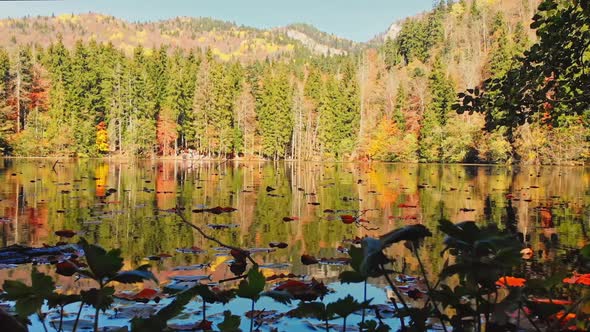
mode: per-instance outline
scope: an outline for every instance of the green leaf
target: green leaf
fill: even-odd
[[[586,245],[580,249],[580,254],[586,258],[590,258],[590,245]]]
[[[33,295],[21,298],[17,300],[15,305],[15,309],[18,315],[24,318],[29,316],[34,313],[39,311],[44,303],[44,299]]]
[[[32,288],[34,293],[39,296],[46,298],[52,294],[55,289],[55,283],[51,277],[40,272],[35,268],[31,271]]]
[[[351,258],[351,262],[350,264],[354,271],[360,272],[362,263],[364,259],[363,250],[361,246],[361,248],[354,246],[350,246],[348,253]]]
[[[331,320],[335,318],[335,314],[331,312],[329,313],[325,304],[321,302],[300,302],[297,308],[293,309],[286,314],[290,317],[303,318],[314,318],[322,320]]]
[[[20,317],[25,318],[40,310],[46,299],[53,294],[54,288],[54,283],[51,277],[39,272],[36,268],[33,268],[31,275],[32,286],[29,286],[19,281],[6,280],[3,285],[5,293],[2,295],[2,299],[16,302],[15,307],[16,312]]]
[[[390,326],[386,325],[387,324],[380,323],[374,320],[367,320],[363,323],[358,324],[361,331],[372,332],[387,332],[391,331],[391,330]]]
[[[199,296],[201,296],[205,302],[210,303],[221,303],[225,304],[235,297],[235,290],[225,290],[213,291],[209,286],[205,285],[197,285],[193,288]]]
[[[121,256],[121,251],[118,249],[114,249],[107,252],[101,247],[88,243],[83,237],[80,242],[80,244],[83,248],[88,265],[94,279],[98,281],[102,281],[106,278],[112,278],[116,276],[117,272],[119,272],[123,266],[123,259]]]
[[[403,227],[392,231],[380,237],[380,240],[382,244],[382,248],[385,248],[394,243],[402,241],[417,241],[423,239],[423,238],[432,236],[432,233],[425,226],[420,224],[416,224]]]
[[[152,316],[146,319],[142,318],[135,318],[131,320],[131,331],[150,332],[160,332],[166,329],[167,325],[167,321],[179,315],[187,304],[195,297],[197,296],[204,285],[197,285],[177,294],[176,298],[172,302]]]
[[[224,319],[221,323],[217,324],[217,326],[220,330],[222,332],[241,332],[241,329],[239,328],[241,321],[240,317],[236,315],[232,315],[231,311],[224,311]]]
[[[269,297],[278,302],[286,305],[291,303],[292,298],[291,294],[285,291],[268,291],[260,294],[260,295],[265,297]]]
[[[237,292],[237,295],[240,297],[250,299],[256,301],[259,299],[260,295],[264,288],[266,280],[262,273],[258,270],[258,265],[254,265],[249,271],[247,275],[247,280],[242,280],[239,285]]]
[[[563,310],[565,306],[552,303],[540,303],[531,301],[527,301],[527,307],[532,310],[534,314],[544,319],[548,319],[550,317]]]
[[[87,290],[83,290],[80,292],[82,300],[85,303],[91,305],[95,308],[105,311],[110,308],[111,304],[114,302],[113,295],[116,290],[112,287],[105,287],[101,289],[94,288]]]
[[[342,271],[339,276],[339,280],[343,283],[360,283],[365,281],[366,279],[367,278],[360,273],[356,271]]]
[[[31,287],[19,281],[13,280],[5,280],[2,287],[4,288],[5,294],[0,295],[4,300],[13,301],[29,296],[32,292]]]
[[[75,294],[69,295],[53,293],[48,299],[48,306],[51,308],[55,308],[59,306],[64,306],[73,303],[80,302],[82,299],[80,295]]]
[[[328,304],[326,310],[328,313],[332,313],[344,318],[355,312],[364,308],[372,301],[372,299],[365,301],[367,302],[360,303],[354,299],[350,294],[344,298],[338,300],[334,302]]]

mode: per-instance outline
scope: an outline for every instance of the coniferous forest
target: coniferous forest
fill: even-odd
[[[587,107],[558,112],[542,98],[550,98],[548,88],[535,98],[531,101],[524,117],[515,120],[507,115],[524,113],[497,97],[509,95],[500,82],[509,79],[515,87],[528,79],[513,72],[525,61],[544,52],[538,26],[529,27],[540,3],[532,0],[465,0],[436,2],[431,11],[397,22],[394,31],[363,44],[344,41],[304,25],[293,26],[326,45],[327,51],[318,53],[281,30],[263,31],[214,20],[198,19],[173,20],[159,26],[163,34],[185,37],[193,43],[165,42],[171,38],[123,43],[117,38],[99,38],[80,22],[105,19],[102,15],[88,14],[83,21],[76,15],[1,20],[0,28],[6,31],[0,45],[0,150],[4,155],[93,157],[108,156],[174,156],[189,151],[200,158],[224,157],[313,160],[360,160],[457,163],[462,162],[504,163],[515,162],[551,164],[582,163],[589,157]],[[260,46],[255,53],[253,42],[233,53],[199,42],[196,32],[212,34],[220,41],[251,35]],[[111,26],[146,31],[146,26],[108,18]],[[36,41],[19,37],[41,32],[48,37]],[[471,99],[483,101],[479,108],[469,103]],[[545,108],[530,106],[538,100]],[[564,36],[570,42],[575,34]],[[583,59],[589,52],[581,50]]]

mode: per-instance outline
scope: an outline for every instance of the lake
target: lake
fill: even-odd
[[[146,161],[74,160],[58,162],[47,159],[0,159],[0,233],[3,246],[18,244],[36,247],[56,244],[60,239],[54,231],[73,230],[86,239],[107,248],[121,248],[127,270],[149,262],[161,285],[146,283],[145,287],[159,288],[178,275],[207,275],[214,282],[235,276],[229,269],[230,256],[181,222],[172,209],[180,206],[189,220],[223,242],[255,251],[254,259],[262,265],[265,276],[291,273],[323,281],[333,292],[326,296],[326,302],[351,294],[362,300],[363,284],[340,284],[337,277],[344,268],[337,259],[356,237],[376,236],[401,226],[417,223],[425,224],[434,234],[427,239],[421,252],[429,273],[438,273],[443,263],[440,253],[444,248],[436,226],[439,219],[445,218],[455,222],[469,220],[517,229],[534,253],[527,267],[540,273],[549,273],[561,267],[553,259],[560,251],[580,247],[588,242],[590,168],[581,167],[352,163],[280,162],[199,162],[176,160]],[[222,318],[220,313],[229,308],[237,315],[249,311],[249,302],[237,298],[227,306],[213,305],[207,312],[211,320],[218,323]],[[31,264],[0,266],[0,283],[7,279],[29,280]],[[418,264],[409,251],[399,244],[389,251],[410,275],[418,271]],[[374,304],[387,304],[388,291],[381,279],[369,282],[368,293]],[[61,291],[70,292],[89,286],[88,280],[56,276]],[[284,319],[272,325],[282,331],[308,327],[318,321]],[[200,300],[196,300],[175,323],[189,323],[199,320]],[[102,326],[122,326],[129,319],[108,311],[101,319]],[[287,311],[289,307],[264,299],[256,305],[257,309]],[[217,214],[189,212],[218,206],[236,208],[233,212]],[[300,258],[304,253],[324,259],[323,264],[303,265]],[[341,215],[360,215],[364,222],[359,225],[342,223]],[[181,253],[177,249],[194,247],[202,248],[204,253]],[[116,301],[118,312],[134,306],[125,301]],[[285,242],[289,247],[269,249],[270,242]],[[54,268],[44,265],[39,270],[55,275]],[[120,290],[139,290],[142,286],[121,286]],[[201,269],[182,268],[197,264],[208,264]],[[84,310],[83,319],[90,319],[91,310]],[[353,324],[361,319],[356,314],[348,323]],[[33,330],[41,330],[40,324],[34,320]],[[249,323],[244,317],[242,327],[247,330]],[[387,321],[394,327],[397,322],[391,319]],[[75,304],[69,311],[78,310]]]

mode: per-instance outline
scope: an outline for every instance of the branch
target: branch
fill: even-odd
[[[181,221],[187,225],[195,229],[205,238],[216,243],[220,246],[231,250],[235,250],[243,254],[252,264],[256,265],[257,263],[253,260],[248,251],[234,246],[228,245],[222,242],[215,238],[210,236],[204,232],[201,228],[188,221],[182,214],[179,206],[174,209],[177,216],[180,217]]]
[[[56,170],[55,169],[56,166],[59,162],[59,160],[56,160],[52,167],[52,171],[56,173],[57,174]]]

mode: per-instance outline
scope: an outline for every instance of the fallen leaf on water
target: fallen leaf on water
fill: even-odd
[[[60,237],[70,238],[76,235],[77,234],[75,231],[71,230],[57,230],[59,231],[55,231],[55,234]]]
[[[317,264],[319,261],[314,257],[310,255],[304,254],[301,257],[301,263],[305,265],[310,265]]]
[[[237,209],[230,207],[224,207],[218,206],[216,207],[215,207],[207,209],[195,209],[191,211],[194,213],[203,213],[207,212],[215,214],[229,213],[232,212],[237,211]]]
[[[273,289],[276,291],[283,291],[287,292],[296,299],[304,301],[312,301],[328,293],[328,288],[322,283],[324,282],[319,282],[314,279],[308,282],[304,282],[297,280],[290,279],[280,284]]]
[[[57,263],[56,266],[56,272],[61,275],[66,276],[71,276],[78,271],[78,268],[86,266],[86,264],[79,262],[75,259],[70,259],[70,260]]]
[[[333,257],[329,258],[320,258],[318,262],[320,263],[318,264],[329,265],[347,265],[350,263],[351,259],[348,257]]]
[[[114,294],[114,297],[127,300],[141,302],[147,302],[161,296],[161,294],[156,290],[148,288],[146,288],[135,294],[121,293]]]
[[[345,224],[351,224],[355,222],[356,220],[356,218],[354,216],[350,215],[340,215],[341,221]]]
[[[191,254],[201,254],[206,252],[206,251],[198,247],[194,246],[190,248],[177,248],[176,251],[180,253]]]
[[[413,205],[405,203],[402,203],[397,206],[400,208],[415,208],[418,206],[414,205]]]
[[[270,244],[269,242],[269,247],[272,248],[278,248],[283,249],[288,247],[288,244],[283,242],[271,242]]]

